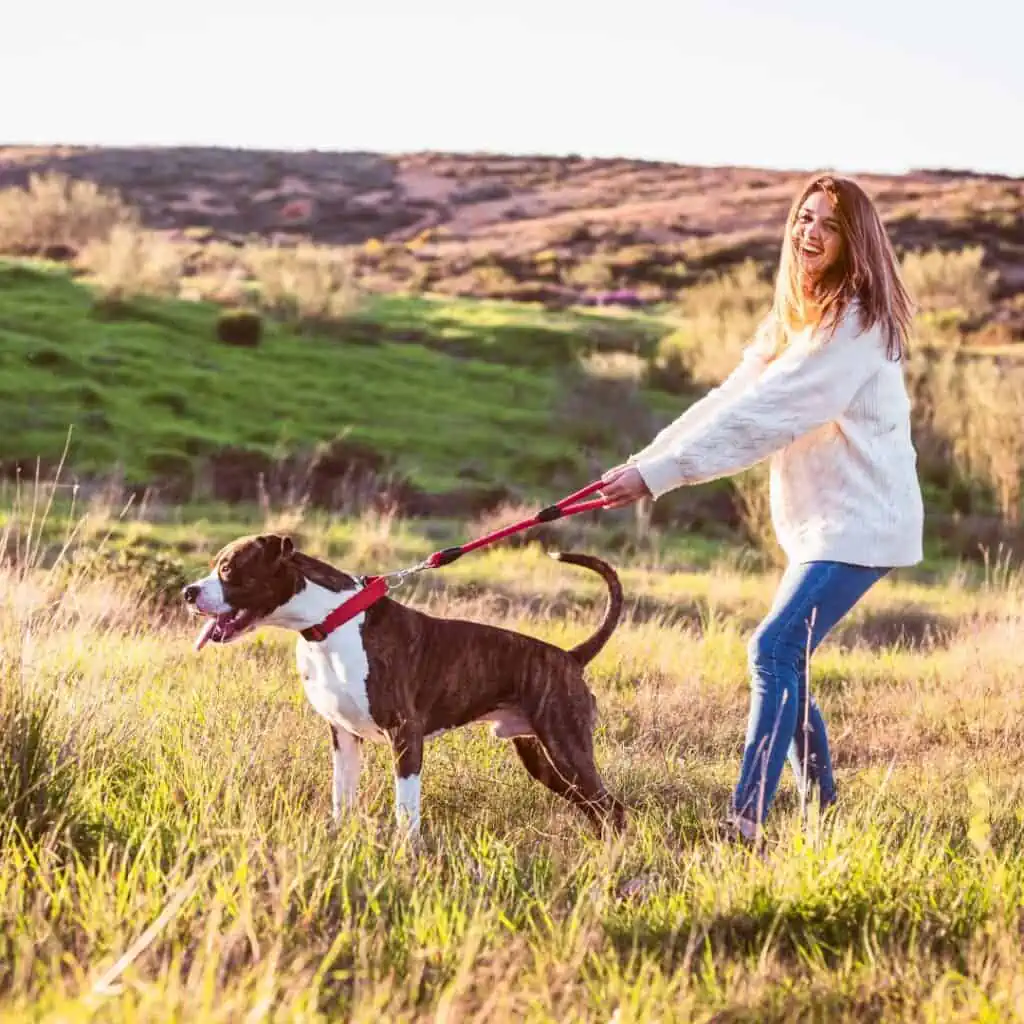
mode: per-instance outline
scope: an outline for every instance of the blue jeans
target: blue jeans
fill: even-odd
[[[842,617],[847,614],[868,589],[891,570],[828,561],[791,564],[784,574],[770,612],[753,634],[748,650],[751,678],[751,704],[740,778],[733,797],[733,812],[752,822],[763,822],[777,790],[785,760],[789,758],[799,786],[809,797],[811,788],[816,786],[822,808],[834,802],[836,794],[824,720],[806,685],[807,658]]]

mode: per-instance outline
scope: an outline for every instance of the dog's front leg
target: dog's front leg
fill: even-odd
[[[340,821],[343,813],[350,811],[356,803],[361,765],[361,739],[339,726],[331,725],[333,773],[332,802],[332,816],[335,823]]]
[[[391,739],[395,756],[396,787],[395,808],[397,822],[400,830],[411,836],[418,836],[420,825],[420,805],[423,738],[422,731],[412,725],[406,723],[391,731]]]

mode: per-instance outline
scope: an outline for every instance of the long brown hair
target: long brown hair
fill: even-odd
[[[913,316],[913,304],[902,278],[898,260],[874,203],[857,183],[848,178],[827,174],[819,174],[810,178],[792,204],[787,218],[770,321],[776,355],[785,347],[787,334],[814,323],[832,331],[853,300],[858,300],[861,326],[865,331],[879,324],[886,339],[888,357],[894,361],[905,358],[909,350],[909,338]],[[811,299],[817,315],[812,315],[801,285],[799,264],[793,234],[795,222],[806,199],[817,191],[824,193],[840,226],[841,248],[836,262],[815,285]]]

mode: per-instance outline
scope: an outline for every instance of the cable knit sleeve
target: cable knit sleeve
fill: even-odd
[[[756,381],[737,397],[719,407],[697,430],[688,432],[660,450],[638,460],[635,465],[655,498],[680,485],[705,482],[744,471],[806,434],[841,416],[857,393],[885,363],[885,346],[877,329],[862,333],[852,309],[840,322],[830,339],[797,341],[763,371]]]
[[[766,333],[767,320],[761,327],[755,340],[745,348],[740,363],[722,383],[708,392],[671,423],[661,430],[645,448],[631,456],[627,462],[634,464],[663,452],[670,445],[703,425],[730,400],[754,382],[768,361],[770,353],[770,342]]]

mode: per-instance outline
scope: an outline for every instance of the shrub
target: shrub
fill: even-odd
[[[177,247],[162,237],[134,226],[122,224],[114,227],[108,237],[91,241],[82,252],[78,262],[88,273],[90,281],[105,302],[115,304],[122,303],[141,295],[164,297],[177,295],[182,271],[183,259]]]
[[[263,308],[280,318],[301,324],[311,324],[343,320],[357,309],[359,298],[356,286],[353,261],[343,250],[307,244],[290,247],[255,247],[245,252],[245,264],[258,283],[258,300]]]
[[[219,315],[216,325],[216,333],[219,340],[225,344],[238,347],[256,347],[260,343],[262,335],[262,320],[258,314],[250,311],[240,310],[226,310]]]
[[[953,490],[987,489],[992,495],[999,515],[1012,526],[1020,522],[1021,474],[1024,463],[1024,435],[1019,428],[1024,416],[1024,375],[1020,368],[1002,367],[995,359],[965,358],[960,349],[950,349],[932,357],[918,355],[911,358],[906,371],[913,400],[913,432],[923,476]]]
[[[706,279],[683,292],[679,304],[676,329],[659,342],[651,363],[649,379],[653,385],[675,391],[692,386],[706,388],[719,384],[739,362],[743,349],[752,342],[757,327],[771,305],[773,286],[762,277],[756,263],[749,260],[725,274]]]
[[[82,581],[101,580],[122,588],[135,596],[141,602],[163,608],[174,606],[180,599],[180,591],[190,581],[183,564],[175,558],[162,552],[154,551],[138,543],[129,542],[124,544],[95,548],[79,547],[62,563],[59,571],[64,581],[69,582],[73,579]]]
[[[103,190],[92,181],[75,180],[59,174],[34,175],[30,177],[27,188],[11,188],[0,190],[0,251],[17,254],[75,253],[90,243],[108,238],[115,227],[123,225],[135,225],[138,215],[118,194]]]
[[[984,250],[979,246],[972,246],[956,252],[943,251],[938,249],[910,252],[902,260],[902,270],[905,282],[921,312],[958,311],[964,317],[980,317],[990,310],[996,274],[983,268]]]
[[[582,289],[591,289],[598,290],[610,288],[614,282],[612,270],[608,264],[597,259],[592,259],[567,268],[563,275],[564,282],[569,286]]]

